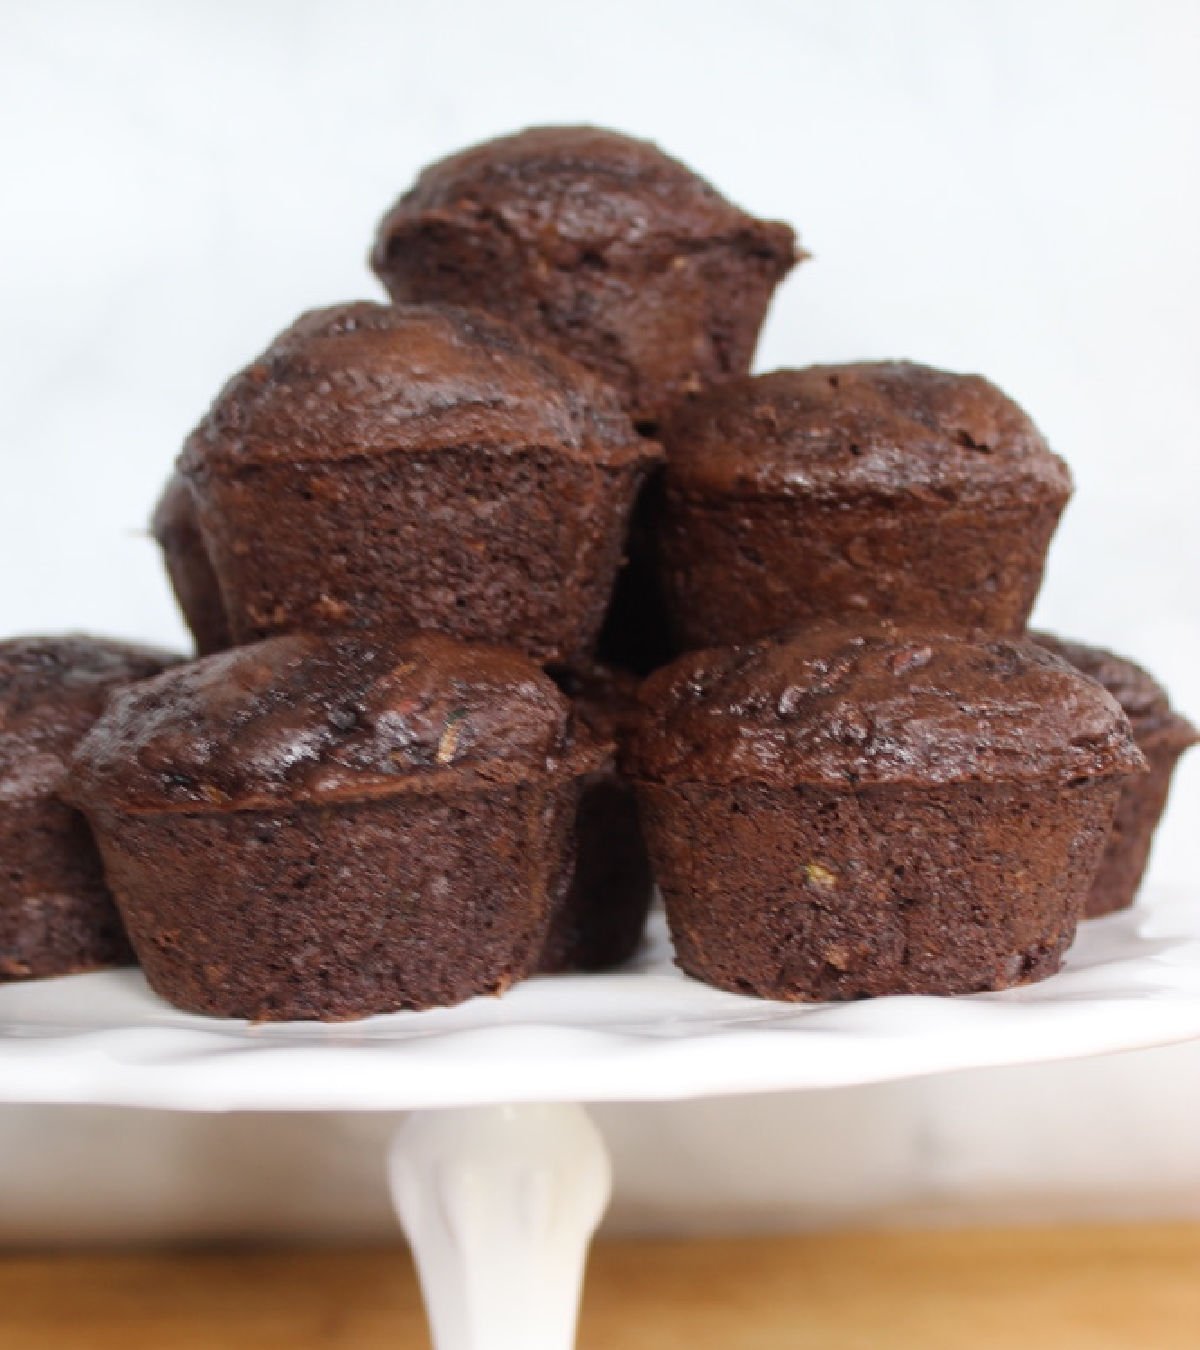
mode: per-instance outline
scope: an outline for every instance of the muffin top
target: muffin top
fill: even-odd
[[[758,220],[731,204],[703,179],[650,143],[593,126],[537,127],[471,147],[427,167],[381,223],[372,262],[378,272],[386,272],[388,242],[414,221],[492,225],[529,242],[555,266],[596,265],[597,256],[617,263],[625,250],[675,252],[694,245],[728,241],[777,254],[788,267],[800,258],[792,229],[783,223]]]
[[[401,791],[462,790],[514,783],[559,772],[595,749],[589,740],[576,748],[568,702],[546,675],[519,653],[427,633],[404,638],[285,636],[199,660],[119,695],[79,747],[72,766],[70,794],[79,805],[135,812],[208,812],[381,796]]]
[[[822,626],[743,647],[691,653],[655,674],[640,689],[645,712],[626,762],[633,775],[647,781],[720,783],[748,780],[779,786],[814,784],[831,786],[1066,781],[1139,772],[1146,767],[1121,708],[1103,688],[1031,641],[928,634],[882,626],[866,634]]]
[[[188,474],[284,461],[321,462],[388,453],[466,447],[501,450],[537,446],[604,463],[656,457],[657,448],[639,439],[616,394],[579,365],[489,315],[452,306],[356,303],[307,312],[275,339],[264,355],[229,381],[185,445],[179,467]]]
[[[0,801],[24,800],[52,794],[60,785],[70,752],[103,711],[111,693],[119,687],[157,674],[180,658],[152,648],[80,635],[18,638],[0,642]]]
[[[946,502],[1003,496],[1022,498],[1031,492],[1065,502],[1072,488],[1066,463],[1053,454],[1028,416],[1000,390],[980,376],[954,374],[907,362],[879,362],[791,369],[731,379],[679,407],[662,430],[669,482],[680,491],[752,496],[758,494],[910,496],[915,493]]]
[[[1060,657],[1087,676],[1098,682],[1113,696],[1127,716],[1139,745],[1152,740],[1167,739],[1184,747],[1196,743],[1200,736],[1190,722],[1171,708],[1167,692],[1145,669],[1128,659],[1104,649],[1065,639],[1046,633],[1034,632],[1029,635],[1038,645]]]

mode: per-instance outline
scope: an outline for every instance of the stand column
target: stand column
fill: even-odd
[[[611,1167],[603,1141],[585,1111],[577,1105],[551,1104],[435,1110],[413,1113],[397,1132],[389,1154],[389,1178],[396,1211],[413,1249],[436,1350],[572,1350],[588,1246],[611,1196]]]

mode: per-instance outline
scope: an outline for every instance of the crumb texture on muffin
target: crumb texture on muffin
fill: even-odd
[[[717,987],[767,998],[814,1001],[906,994],[957,995],[1024,984],[1054,974],[1075,935],[1080,911],[1107,837],[1120,780],[1108,778],[1057,786],[1043,782],[972,782],[925,785],[882,783],[859,787],[775,786],[766,783],[641,785],[639,795],[666,902],[678,962],[685,971]]]
[[[941,635],[880,625],[865,634],[826,626],[735,650],[694,653],[651,677],[640,693],[647,710],[627,758],[681,967],[717,987],[769,997],[805,1000],[905,994],[957,994],[1005,988],[1054,973],[1069,945],[1105,847],[1119,794],[1128,778],[1147,769],[1125,716],[1107,692],[1054,655],[1027,641]]]
[[[657,541],[659,579],[674,638],[683,649],[742,643],[819,619],[868,620],[875,617],[1016,636],[1023,632],[1040,587],[1047,550],[1071,491],[1070,473],[1020,408],[986,380],[899,361],[781,371],[727,382],[677,409],[661,430],[667,455]]]
[[[592,651],[619,565],[632,503],[660,448],[638,435],[615,395],[581,367],[490,316],[443,306],[386,306],[363,303],[310,313],[279,337],[263,358],[230,381],[185,447],[179,464],[189,483],[207,562],[216,578],[233,643],[243,644],[282,633],[433,630],[514,647],[545,663],[577,660]]]

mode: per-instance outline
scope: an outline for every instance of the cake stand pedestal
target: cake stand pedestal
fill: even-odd
[[[571,1350],[588,1247],[611,1195],[611,1168],[604,1143],[582,1106],[559,1103],[454,1109],[414,1113],[397,1134],[390,1153],[389,1174],[395,1207],[412,1247],[437,1350]]]
[[[530,979],[499,1000],[479,999],[456,1008],[371,1018],[359,1023],[255,1025],[179,1014],[150,993],[139,971],[122,971],[0,986],[0,1102],[117,1105],[189,1111],[409,1111],[389,1153],[389,1178],[397,1212],[414,1248],[437,1350],[570,1350],[588,1242],[607,1205],[611,1178],[606,1149],[581,1104],[602,1101],[651,1101],[861,1085],[956,1070],[1084,1057],[1200,1038],[1200,894],[1158,893],[1132,911],[1085,924],[1060,973],[1036,986],[954,999],[892,998],[836,1005],[792,1005],[759,1001],[706,988],[675,971],[661,919],[656,917],[645,950],[628,968],[610,975]]]

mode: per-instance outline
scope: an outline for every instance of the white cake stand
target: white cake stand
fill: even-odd
[[[437,1350],[569,1350],[588,1245],[610,1196],[610,1168],[605,1149],[581,1104],[605,1100],[641,1101],[856,1085],[953,1070],[1081,1057],[1200,1038],[1200,895],[1157,893],[1132,912],[1085,924],[1061,974],[1034,987],[957,999],[895,998],[838,1005],[786,1005],[719,993],[676,972],[660,920],[642,957],[620,974],[533,979],[499,1000],[478,1000],[454,1009],[379,1017],[358,1023],[258,1025],[185,1016],[155,998],[137,972],[107,973],[0,987],[0,1102],[126,1105],[195,1111],[256,1110],[411,1110],[390,1151],[390,1180],[397,1212],[414,1248]]]

